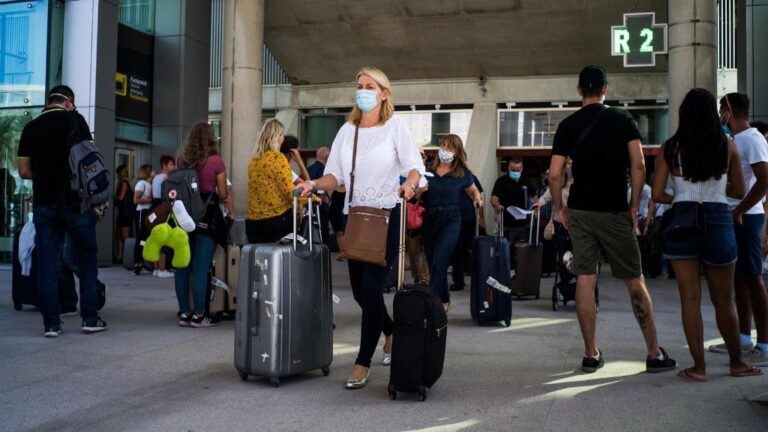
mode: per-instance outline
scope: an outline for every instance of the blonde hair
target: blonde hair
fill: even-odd
[[[448,134],[443,137],[440,142],[440,146],[445,146],[450,151],[454,152],[455,155],[450,167],[452,176],[459,178],[463,177],[465,175],[465,171],[469,171],[467,163],[467,156],[461,139],[458,135],[452,134]],[[433,170],[436,170],[440,163],[439,158],[435,157],[433,163]]]
[[[382,100],[379,119],[380,124],[386,123],[393,115],[395,110],[390,81],[386,74],[378,68],[370,67],[364,67],[357,73],[356,80],[356,84],[362,74],[371,78],[380,88],[386,99]],[[348,121],[353,124],[357,125],[360,123],[363,113],[361,109],[355,104],[352,111],[349,116]]]
[[[252,156],[254,159],[258,159],[262,157],[266,151],[270,149],[278,152],[280,148],[280,142],[279,138],[284,135],[284,125],[278,120],[273,118],[266,121],[263,125],[256,143]]]
[[[150,176],[153,169],[152,165],[150,164],[141,165],[138,171],[138,178],[143,180],[147,180]]]

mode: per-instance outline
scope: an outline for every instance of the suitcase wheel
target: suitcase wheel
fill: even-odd
[[[538,294],[536,294],[535,298],[538,299],[540,298],[540,295]]]
[[[281,385],[280,384],[279,378],[272,378],[271,380],[270,378],[270,383],[273,388],[277,388]]]
[[[478,319],[477,322],[480,327],[483,327],[485,325],[485,321],[482,319]]]
[[[424,386],[420,386],[418,394],[418,400],[422,402],[426,400],[427,396],[426,389]]]
[[[388,387],[388,391],[390,399],[394,401],[395,400],[397,399],[397,391],[395,390],[395,386],[392,384],[391,383]]]
[[[329,367],[324,367],[321,369],[324,376],[328,376],[330,374],[330,370]]]
[[[246,373],[242,372],[239,374],[242,381],[247,381],[249,375]]]
[[[510,327],[511,323],[511,321],[509,320],[505,320],[504,322],[506,327]]]
[[[14,309],[17,311],[21,311],[22,309],[22,305],[23,304],[14,302]]]

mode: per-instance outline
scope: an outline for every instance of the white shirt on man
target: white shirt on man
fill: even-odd
[[[162,184],[168,176],[166,173],[162,172],[155,175],[152,181],[152,195],[153,199],[160,199],[162,194]]]
[[[768,163],[768,143],[763,135],[755,128],[749,128],[737,134],[733,137],[738,149],[741,160],[743,174],[747,193],[755,185],[757,181],[752,168],[753,164],[764,162]],[[746,214],[764,214],[762,200],[747,211]],[[742,200],[736,199],[728,198],[728,202],[731,208],[735,208]]]
[[[415,169],[423,176],[426,170],[421,158],[418,145],[413,142],[408,125],[394,116],[383,125],[359,129],[355,182],[351,205],[390,209],[399,203],[398,193],[401,176],[406,177],[411,170]],[[348,122],[342,126],[333,142],[324,173],[333,175],[340,186],[345,185],[349,194],[350,186],[355,129],[354,125]],[[345,202],[344,214],[348,213],[349,202]]]

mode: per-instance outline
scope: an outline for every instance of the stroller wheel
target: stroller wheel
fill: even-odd
[[[552,307],[553,311],[557,311],[558,309],[558,305],[556,299],[553,299],[552,303]]]

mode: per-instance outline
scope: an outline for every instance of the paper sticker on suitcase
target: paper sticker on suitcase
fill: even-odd
[[[238,295],[235,340],[235,365],[242,379],[246,380],[249,375],[267,377],[276,388],[282,377],[319,369],[327,376],[332,360],[332,303],[330,257],[329,250],[326,245],[316,244],[311,237],[306,246],[294,240],[292,244],[253,244],[244,246],[242,250],[238,283]],[[294,233],[296,233],[296,213],[297,199],[294,197]]]

